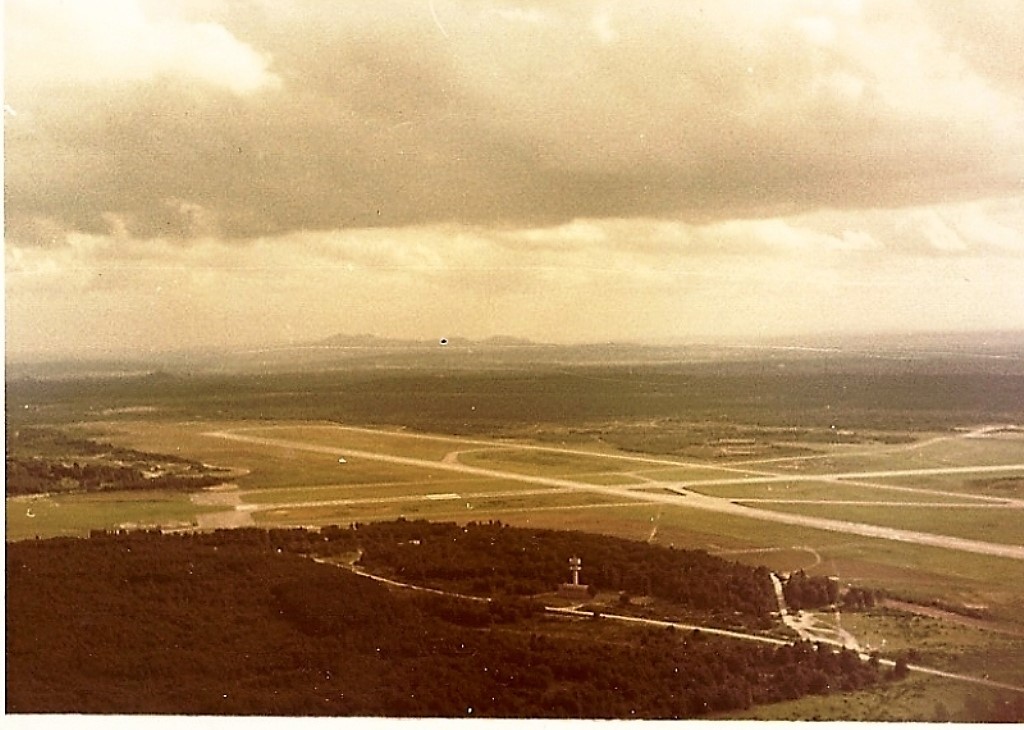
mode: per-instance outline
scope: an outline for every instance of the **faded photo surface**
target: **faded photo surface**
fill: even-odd
[[[272,716],[1024,721],[1024,120],[1024,4],[1011,0],[663,0],[8,0],[4,9],[4,240],[8,712]]]

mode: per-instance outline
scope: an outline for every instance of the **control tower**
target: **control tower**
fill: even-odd
[[[563,597],[578,600],[585,600],[589,598],[588,586],[579,582],[579,574],[582,569],[582,562],[581,558],[577,556],[569,557],[568,563],[571,576],[571,582],[559,585],[558,594]]]

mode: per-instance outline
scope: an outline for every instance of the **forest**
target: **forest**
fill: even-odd
[[[128,449],[89,439],[74,437],[54,428],[26,427],[7,433],[5,468],[5,496],[78,491],[125,490],[196,490],[223,482],[223,470],[218,469],[172,455],[155,454]]]
[[[646,558],[640,548],[606,564],[626,546],[621,542],[587,534],[522,531],[495,524],[464,526],[395,522],[311,530],[250,528],[203,533],[97,532],[89,539],[63,538],[10,543],[7,547],[6,712],[389,716],[403,717],[689,718],[817,693],[843,692],[898,679],[890,672],[849,652],[799,643],[789,646],[765,645],[670,629],[624,628],[598,618],[570,619],[542,613],[526,591],[563,582],[564,550],[584,556],[584,569],[632,587],[634,559],[653,587],[664,581],[658,570],[682,569],[711,596],[737,587],[733,605],[755,617],[767,608],[760,571],[661,547],[660,558]],[[475,587],[497,599],[483,603],[392,589],[343,568],[309,559],[312,554],[341,556],[361,550],[364,568],[388,566],[396,574],[436,574],[444,556],[483,550],[479,565],[447,580],[477,583],[492,555],[525,555]],[[398,560],[407,548],[426,548],[419,560]]]

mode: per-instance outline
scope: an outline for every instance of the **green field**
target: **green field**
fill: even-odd
[[[121,527],[139,528],[161,526],[165,528],[192,526],[198,514],[216,512],[217,508],[194,505],[187,494],[168,492],[145,492],[133,491],[86,494],[71,494],[6,500],[6,540],[18,540],[39,537],[87,535],[90,529],[115,529]]]
[[[824,517],[842,521],[866,523],[949,536],[1018,545],[1024,544],[1024,525],[1021,521],[1021,508],[979,507],[888,506],[883,508],[876,506],[758,503],[758,507],[770,510]]]
[[[1006,498],[1024,499],[1024,470],[1020,472],[1012,472],[1000,474],[986,474],[921,475],[872,478],[873,482],[911,487],[915,489],[945,491],[974,495],[981,495]]]
[[[516,512],[573,509],[584,509],[591,506],[600,506],[621,501],[598,495],[578,495],[554,491],[550,495],[500,496],[483,496],[466,499],[449,498],[402,503],[384,502],[378,504],[289,506],[285,508],[262,510],[253,513],[257,524],[286,524],[303,525],[346,524],[355,521],[389,520],[397,517],[467,521],[491,519]]]
[[[244,501],[258,505],[266,503],[316,501],[335,499],[353,500],[386,497],[425,497],[442,493],[460,493],[471,494],[504,491],[526,490],[530,491],[543,490],[554,492],[559,490],[515,482],[468,478],[464,476],[454,479],[448,478],[428,479],[422,482],[392,482],[322,485],[313,487],[303,486],[246,490],[239,493]]]
[[[783,461],[774,462],[768,466],[781,471],[798,470],[804,473],[840,473],[854,471],[880,471],[898,469],[923,469],[953,467],[969,464],[1020,464],[1024,458],[1024,437],[1011,439],[999,437],[966,437],[956,434],[944,434],[940,438],[921,433],[916,444],[901,446],[866,449],[856,449],[854,454],[839,450],[825,458]]]
[[[429,460],[440,460],[448,454],[467,447],[448,438],[421,434],[410,434],[402,435],[385,432],[371,432],[359,430],[351,430],[337,424],[308,424],[281,423],[270,426],[253,425],[241,430],[232,428],[231,431],[245,435],[300,442],[306,444],[336,448],[342,453],[347,449],[404,456]]]
[[[943,502],[962,503],[970,500],[966,497],[960,498],[938,494],[933,494],[923,490],[918,492],[878,489],[839,482],[821,482],[805,481],[789,482],[776,482],[756,484],[728,484],[690,485],[688,489],[713,496],[736,500],[760,499],[769,500],[787,500],[791,499],[886,502]]]
[[[645,465],[640,461],[632,461],[577,454],[557,453],[527,449],[504,448],[499,450],[478,450],[468,451],[460,457],[460,461],[468,465],[491,469],[497,469],[529,475],[566,476],[590,472],[622,472],[634,470]]]

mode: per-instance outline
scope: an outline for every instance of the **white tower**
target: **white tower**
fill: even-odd
[[[576,586],[580,585],[578,578],[582,563],[580,558],[574,556],[569,559],[569,568],[572,574],[572,585]]]
[[[589,586],[580,583],[579,578],[579,574],[582,568],[582,562],[581,558],[577,556],[573,556],[568,560],[571,577],[571,582],[560,584],[558,591],[560,596],[577,601],[587,599]]]

